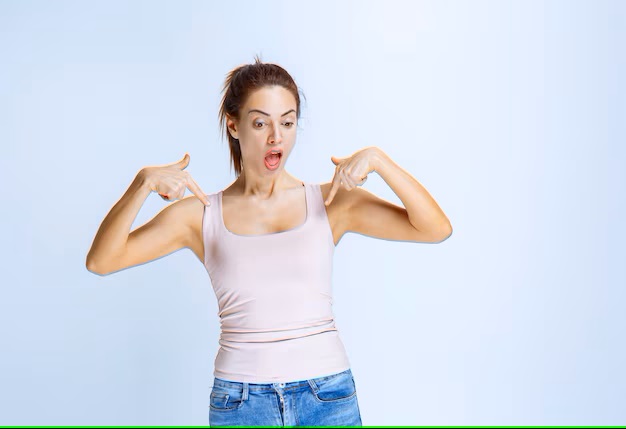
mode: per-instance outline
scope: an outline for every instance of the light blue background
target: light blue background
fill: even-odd
[[[143,166],[171,163],[191,154],[188,170],[206,193],[214,193],[232,183],[227,143],[221,140],[217,120],[222,85],[227,71],[260,56],[287,68],[306,95],[297,143],[286,169],[301,180],[320,183],[330,180],[335,169],[329,156],[345,157],[365,146],[377,145],[426,187],[451,220],[455,233],[440,245],[379,240],[348,233],[336,249],[333,282],[336,322],[351,359],[364,425],[614,425],[626,423],[624,217],[626,110],[625,75],[626,1],[268,1],[259,2],[51,1],[0,1],[0,116],[2,220],[2,282],[0,302],[0,425],[208,425],[208,399],[219,332],[216,300],[205,269],[189,249],[103,278],[85,270],[85,258],[100,223]],[[142,207],[132,229],[148,221],[167,204],[153,192]],[[395,203],[401,202],[379,175],[371,174],[365,188]]]

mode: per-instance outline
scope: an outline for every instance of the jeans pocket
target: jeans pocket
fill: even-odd
[[[243,405],[242,392],[232,389],[219,386],[213,386],[210,396],[210,409],[216,411],[232,411],[238,409]]]
[[[330,376],[309,380],[309,385],[315,398],[318,402],[329,403],[344,402],[352,399],[356,397],[356,386],[352,374],[348,371],[344,371],[344,372]]]

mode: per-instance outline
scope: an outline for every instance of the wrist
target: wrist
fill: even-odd
[[[145,167],[144,166],[137,174],[135,180],[137,185],[141,188],[147,189],[151,192],[153,191],[152,184],[152,182],[149,174]]]
[[[383,166],[386,159],[386,155],[380,148],[376,147],[371,147],[372,153],[372,163],[373,171],[379,173]]]

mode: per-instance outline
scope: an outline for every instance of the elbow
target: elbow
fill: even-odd
[[[109,274],[99,269],[94,261],[90,259],[87,259],[86,263],[86,267],[89,272],[102,276]]]
[[[90,252],[87,256],[85,261],[87,270],[95,274],[103,276],[108,275],[117,271],[121,269],[120,263],[123,259],[117,256],[113,257],[107,256],[106,257],[101,254],[97,256]]]
[[[445,241],[452,235],[453,231],[452,226],[448,225],[439,236],[438,240],[433,242],[433,243],[437,244],[441,243]]]

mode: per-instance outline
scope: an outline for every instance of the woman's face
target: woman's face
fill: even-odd
[[[230,134],[239,140],[242,154],[244,169],[263,175],[279,173],[284,169],[284,165],[295,143],[297,122],[296,107],[296,100],[290,92],[281,86],[274,86],[258,89],[252,93],[242,108],[240,113],[241,117],[238,123],[228,120],[228,126]],[[271,150],[281,151],[281,157],[266,157]]]

